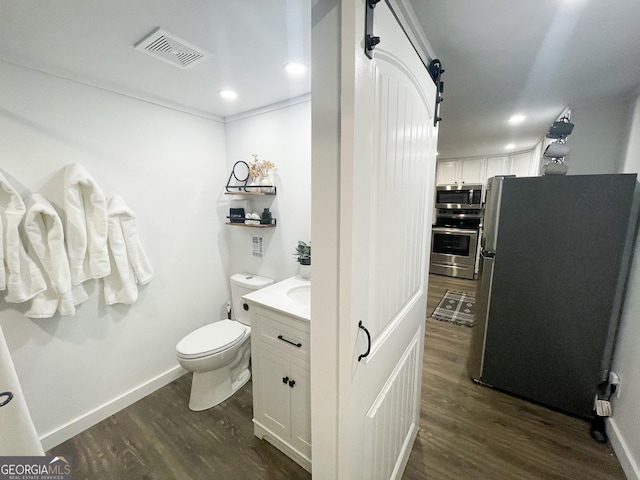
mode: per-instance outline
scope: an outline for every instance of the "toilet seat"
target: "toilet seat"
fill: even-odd
[[[239,343],[245,338],[250,331],[248,327],[236,321],[225,319],[199,328],[187,335],[177,344],[176,349],[178,355],[183,358],[188,359],[193,359],[211,355],[230,348]]]

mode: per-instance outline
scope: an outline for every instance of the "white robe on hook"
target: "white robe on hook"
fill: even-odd
[[[78,285],[89,279],[101,278],[109,274],[110,268],[107,245],[107,209],[104,194],[96,182],[83,166],[77,164],[69,164],[65,170],[65,187],[66,241],[71,273],[72,285]]]
[[[109,305],[118,303],[131,304],[138,298],[138,291],[137,284],[143,285],[149,282],[153,276],[153,270],[150,264],[138,237],[135,216],[120,196],[111,196],[108,203],[108,223],[109,231],[108,240],[111,262],[111,273],[104,278],[104,287],[105,303]]]
[[[47,290],[39,294],[33,299],[31,309],[25,314],[31,318],[51,318],[59,308],[61,316],[70,316],[75,314],[75,303],[73,297],[69,262],[65,248],[62,222],[55,209],[45,197],[39,194],[33,194],[27,200],[27,209],[24,221],[24,229],[27,240],[27,249],[40,261],[47,283]]]
[[[12,303],[22,303],[34,297],[46,289],[46,285],[43,275],[32,259],[28,257],[23,245],[19,230],[20,225],[26,212],[26,208],[22,198],[1,172],[0,175],[0,214],[2,226],[1,231],[0,250],[3,261],[0,267],[2,271],[0,278],[0,290],[7,290],[6,301]]]

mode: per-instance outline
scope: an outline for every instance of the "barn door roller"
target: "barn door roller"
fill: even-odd
[[[365,34],[364,45],[365,53],[369,59],[373,59],[373,50],[381,41],[380,37],[374,35],[373,31],[374,13],[374,9],[376,5],[381,0],[366,0],[365,30]]]

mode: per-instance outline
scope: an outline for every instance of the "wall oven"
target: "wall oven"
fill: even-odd
[[[456,228],[442,227],[438,227],[434,226],[432,230],[432,247],[430,273],[434,273],[438,274],[470,279],[474,278],[478,237],[478,230],[468,230]]]
[[[437,186],[435,204],[436,208],[443,209],[481,209],[482,205],[482,192],[483,186],[479,184],[477,185],[451,185]]]
[[[438,209],[436,224],[432,227],[430,273],[469,279],[473,279],[475,275],[476,258],[478,246],[480,220],[482,211],[478,209]]]

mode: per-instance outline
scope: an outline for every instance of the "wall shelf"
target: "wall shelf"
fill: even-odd
[[[242,196],[275,196],[276,194],[277,187],[273,186],[261,186],[259,187],[237,187],[240,188],[256,188],[256,191],[225,191],[224,193],[225,195]],[[257,191],[258,188],[264,189],[265,188],[270,188],[274,190],[270,192]],[[227,187],[230,188],[232,187]]]
[[[226,185],[224,194],[232,196],[257,197],[275,196],[277,192],[276,186],[272,185],[248,185],[249,177],[249,165],[243,161],[239,161],[235,163]],[[247,224],[242,221],[238,222],[227,221],[226,225],[238,226],[252,228],[275,228],[277,224],[276,218],[272,218],[270,224]],[[241,220],[245,216],[245,206],[251,211],[251,201],[243,207],[230,208],[230,215],[228,219],[236,219]],[[239,184],[232,185],[235,181]],[[262,201],[258,203],[266,203]],[[269,209],[265,208],[265,211]]]
[[[251,228],[274,228],[278,225],[275,223],[275,219],[273,219],[274,223],[270,224],[251,224],[239,223],[225,222],[226,225],[237,226]]]

